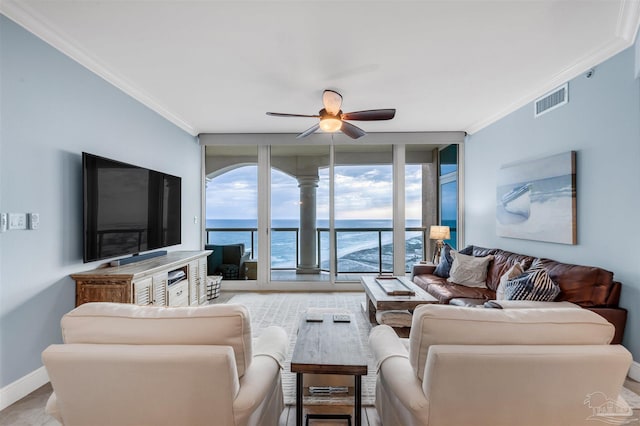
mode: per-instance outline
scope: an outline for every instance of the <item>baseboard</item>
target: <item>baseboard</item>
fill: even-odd
[[[8,385],[0,389],[0,411],[4,409],[49,382],[49,378],[44,365],[36,370],[28,374]]]
[[[640,382],[640,363],[635,361],[633,361],[629,370],[628,376],[632,379],[636,381]]]

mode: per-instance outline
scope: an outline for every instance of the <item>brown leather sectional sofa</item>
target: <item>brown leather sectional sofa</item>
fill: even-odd
[[[616,332],[612,343],[621,344],[627,317],[627,310],[618,307],[621,288],[621,282],[614,281],[613,273],[600,268],[563,263],[541,257],[540,261],[551,278],[559,285],[561,292],[556,300],[571,302],[598,313],[615,326]],[[433,274],[435,267],[431,265],[415,265],[412,276],[412,281],[438,299],[440,303],[468,306],[477,306],[496,298],[496,290],[501,276],[516,262],[523,262],[524,270],[528,269],[536,258],[495,248],[485,248],[473,246],[472,251],[473,256],[482,257],[493,254],[494,260],[489,263],[487,278],[487,288],[478,288],[455,284]]]

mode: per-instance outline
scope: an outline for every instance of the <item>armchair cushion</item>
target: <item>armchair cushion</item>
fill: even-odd
[[[214,418],[221,424],[235,424],[231,407],[240,387],[234,364],[233,350],[229,346],[177,345],[113,345],[91,344],[64,344],[50,346],[43,353],[42,357],[54,388],[56,409],[65,426],[84,425],[101,426],[116,425],[175,425],[179,424],[206,425]],[[171,410],[153,409],[153,407],[173,407]]]
[[[64,425],[121,426],[203,425],[218,424],[242,426],[276,425],[284,406],[280,370],[286,355],[288,339],[284,330],[278,327],[267,327],[255,342],[251,337],[250,321],[246,307],[239,305],[219,305],[179,308],[166,308],[108,303],[83,304],[63,317],[62,324],[65,345],[51,345],[42,354],[54,391],[47,404],[46,410]]]
[[[614,335],[614,327],[602,317],[585,309],[548,308],[528,309],[471,309],[456,306],[427,304],[418,306],[414,312],[410,340],[409,358],[417,378],[423,380],[425,364],[430,345],[454,345],[458,344],[473,345],[574,345],[609,344]]]
[[[242,377],[252,358],[251,328],[248,310],[243,305],[226,304],[191,307],[177,307],[171,308],[100,302],[83,304],[66,314],[61,321],[63,339],[65,343],[81,343],[139,345],[226,345],[232,347],[236,362],[238,376]]]

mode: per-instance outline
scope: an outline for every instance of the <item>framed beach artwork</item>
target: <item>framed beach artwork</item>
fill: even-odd
[[[497,176],[496,226],[497,236],[567,244],[577,244],[576,215],[576,185],[575,150],[542,158],[526,160],[501,166]]]

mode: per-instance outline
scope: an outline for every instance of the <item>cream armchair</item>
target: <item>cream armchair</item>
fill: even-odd
[[[582,425],[594,423],[592,417],[613,414],[614,408],[618,419],[632,413],[618,397],[632,360],[629,352],[620,345],[608,345],[614,334],[614,327],[600,316],[585,309],[547,308],[525,309],[476,309],[444,305],[422,305],[415,310],[409,339],[400,339],[390,327],[383,325],[372,329],[369,340],[378,368],[375,404],[383,425],[425,426],[458,425]],[[606,396],[605,406],[595,407],[590,397],[596,393]]]
[[[54,390],[47,404],[46,411],[66,426],[174,425],[265,425],[277,425],[284,406],[280,373],[288,345],[286,333],[280,327],[268,327],[255,342],[252,338],[248,310],[240,305],[215,305],[199,307],[168,308],[109,303],[89,303],[80,306],[64,316],[61,321],[64,344],[50,346],[43,353],[42,357]]]

